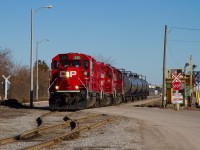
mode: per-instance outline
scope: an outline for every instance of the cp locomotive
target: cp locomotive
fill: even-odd
[[[129,71],[125,71],[124,69],[118,69],[108,64],[101,62],[96,61],[94,58],[88,55],[80,53],[67,53],[65,54],[59,54],[55,56],[52,60],[51,67],[50,79],[49,92],[50,93],[49,102],[50,109],[54,110],[59,109],[79,109],[104,106],[115,105],[119,104],[123,102],[138,100],[142,99],[146,99],[149,94],[149,87],[145,77]]]

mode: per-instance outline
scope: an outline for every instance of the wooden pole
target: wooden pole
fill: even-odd
[[[190,55],[190,101],[192,104],[193,92],[193,73],[192,70],[193,72],[192,63],[192,55]]]

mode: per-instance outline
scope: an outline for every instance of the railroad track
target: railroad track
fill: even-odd
[[[99,126],[104,124],[108,122],[110,122],[115,118],[100,114],[96,114],[98,115],[94,115],[86,117],[75,119],[69,119],[65,121],[64,122],[49,126],[41,125],[37,128],[29,131],[27,131],[19,135],[12,137],[8,138],[0,139],[0,147],[1,145],[10,144],[16,142],[31,140],[32,140],[40,135],[45,134],[52,133],[59,129],[62,129],[71,128],[67,131],[63,131],[62,135],[60,135],[56,137],[49,140],[45,140],[45,139],[42,141],[46,141],[36,145],[26,148],[23,149],[26,150],[33,150],[45,148],[45,147],[54,145],[64,140],[73,139],[78,136],[81,132],[85,132]],[[98,121],[89,125],[84,126],[80,126],[80,124],[88,123],[89,122],[87,121],[92,119],[97,119]],[[49,113],[41,116],[41,118],[48,116],[54,113]],[[64,118],[68,118],[66,115]],[[100,121],[99,119],[100,117]],[[102,119],[103,117],[103,121]]]
[[[55,114],[59,112],[57,111],[53,111],[46,113],[42,115],[36,119],[38,126],[39,128],[42,124],[43,126],[44,118],[53,114]]]

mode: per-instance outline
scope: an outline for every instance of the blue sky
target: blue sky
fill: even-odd
[[[85,53],[94,56],[101,55],[105,57],[111,57],[114,62],[113,64],[118,68],[124,68],[140,74],[146,75],[149,82],[153,84],[162,84],[162,71],[164,39],[164,26],[168,24],[167,63],[167,69],[176,68],[183,68],[185,63],[189,61],[190,55],[193,55],[193,63],[198,66],[196,70],[200,70],[200,30],[186,30],[174,28],[173,27],[200,29],[200,0],[0,0],[0,17],[1,21],[0,30],[0,48],[8,48],[12,50],[15,62],[30,66],[30,31],[31,9],[35,10],[43,6],[52,5],[53,9],[40,9],[34,16],[34,61],[35,55],[36,42],[48,38],[50,42],[41,42],[39,45],[39,59],[43,60],[50,66],[52,57],[60,53],[76,52]],[[180,41],[172,41],[174,40],[182,40]]]

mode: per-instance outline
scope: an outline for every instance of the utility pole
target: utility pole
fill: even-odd
[[[183,75],[184,81],[184,89],[183,100],[183,104],[186,108],[187,105],[186,100],[186,67],[189,66],[189,63],[185,63],[184,70],[184,77]]]
[[[193,74],[192,61],[192,55],[190,55],[190,95],[191,101],[192,103],[193,93]]]
[[[166,97],[166,91],[165,86],[166,88],[165,84],[166,85],[165,77],[166,71],[166,52],[167,38],[167,25],[165,25],[165,29],[164,42],[164,47],[163,62],[163,85],[162,86],[163,90],[162,94],[163,92],[162,97],[162,107],[165,107],[164,100],[167,100],[165,99]]]

